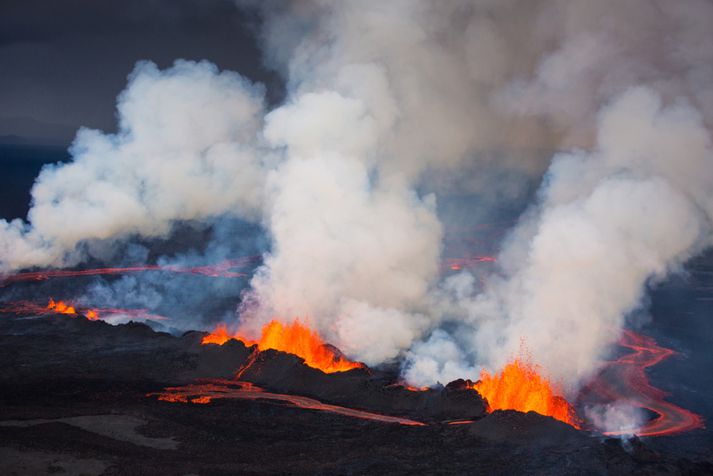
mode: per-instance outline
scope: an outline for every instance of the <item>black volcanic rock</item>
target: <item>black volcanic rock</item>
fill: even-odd
[[[451,386],[420,391],[410,390],[400,385],[394,385],[393,379],[379,372],[366,368],[358,368],[347,371],[328,374],[308,366],[297,356],[274,350],[265,350],[257,353],[252,361],[240,372],[240,379],[251,382],[270,390],[285,393],[293,393],[313,397],[323,401],[355,408],[428,421],[475,419],[485,416],[486,406],[478,392],[465,387]]]
[[[362,368],[328,375],[307,366],[296,356],[274,351],[259,352],[235,340],[222,345],[200,345],[204,333],[190,332],[178,337],[151,331],[147,326],[134,324],[121,326],[60,316],[32,319],[0,318],[0,474],[108,474],[165,476],[179,474],[223,475],[242,474],[447,474],[546,475],[605,474],[620,475],[685,474],[713,474],[713,464],[700,458],[694,462],[649,448],[652,440],[617,440],[596,438],[545,416],[508,411],[482,416],[482,403],[463,380],[426,392],[413,392],[393,383],[397,373]],[[174,403],[146,397],[169,385],[193,382],[193,378],[231,376],[244,365],[243,377],[276,391],[308,394],[324,401],[428,421],[482,417],[471,424],[410,426],[366,420],[325,411],[311,411],[273,400],[219,399],[206,405]],[[664,441],[682,441],[673,436]]]
[[[223,346],[201,346],[202,333],[188,333],[179,338],[166,333],[156,332],[144,324],[131,322],[126,324],[113,326],[101,321],[91,321],[81,317],[51,316],[27,319],[9,317],[0,320],[0,334],[3,344],[0,348],[0,361],[4,362],[0,370],[0,382],[5,381],[51,378],[79,378],[152,381],[169,384],[189,382],[197,378],[230,378],[244,362],[250,352],[245,345],[235,340]]]
[[[563,442],[576,440],[581,441],[587,441],[591,439],[586,433],[582,432],[567,424],[550,417],[541,415],[535,412],[524,413],[512,410],[496,410],[468,427],[470,435],[496,442],[525,443],[535,440],[539,443],[558,444]]]

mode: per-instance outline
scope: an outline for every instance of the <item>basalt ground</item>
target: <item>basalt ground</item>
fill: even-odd
[[[204,403],[166,402],[148,394],[209,379],[231,379],[252,351],[240,343],[200,346],[201,333],[188,333],[178,338],[138,324],[114,326],[77,317],[49,316],[31,319],[3,316],[0,333],[0,474],[174,475],[293,474],[713,474],[710,455],[685,456],[686,437],[668,437],[664,445],[659,441],[607,439],[578,430],[547,417],[510,411],[483,414],[478,400],[457,385],[438,389],[423,397],[395,384],[398,376],[389,370],[356,371],[351,375],[323,375],[289,355],[276,352],[263,353],[245,376],[272,393],[299,394],[342,407],[405,417],[427,424],[419,426],[374,421],[331,412],[296,407],[287,400],[271,398],[243,399],[223,398]],[[448,424],[472,416],[473,423]]]

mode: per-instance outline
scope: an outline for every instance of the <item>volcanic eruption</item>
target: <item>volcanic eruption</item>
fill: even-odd
[[[230,339],[237,339],[248,345],[256,345],[260,350],[272,349],[293,354],[304,359],[306,365],[320,370],[326,373],[340,372],[362,367],[360,363],[350,361],[341,355],[338,355],[336,349],[331,348],[312,330],[298,320],[286,325],[277,320],[272,320],[262,330],[259,341],[252,341],[243,337],[238,334],[230,335],[225,325],[218,325],[216,329],[202,339],[202,344],[223,344]]]
[[[473,388],[479,392],[487,401],[490,410],[506,410],[511,409],[526,412],[533,411],[545,416],[549,416],[574,426],[578,427],[578,420],[573,406],[561,396],[561,389],[557,389],[548,379],[540,375],[536,366],[526,360],[522,357],[518,357],[507,364],[499,374],[491,375],[485,369],[481,372],[479,380],[472,384]]]
[[[117,131],[78,130],[67,162],[45,165],[34,183],[26,219],[0,220],[0,313],[7,316],[8,340],[21,341],[21,320],[41,334],[100,335],[97,361],[115,363],[112,356],[135,351],[125,362],[138,361],[141,400],[162,412],[190,415],[186,421],[233,406],[263,414],[263,405],[304,409],[296,418],[352,418],[363,424],[392,424],[416,431],[458,432],[500,445],[514,429],[548,432],[549,442],[595,437],[668,436],[688,432],[704,447],[701,395],[671,376],[671,365],[694,354],[692,339],[659,339],[669,331],[653,304],[655,291],[675,279],[684,279],[692,259],[705,255],[713,242],[713,68],[713,7],[702,0],[603,2],[553,0],[340,2],[300,0],[283,2],[238,2],[252,14],[263,65],[280,78],[281,92],[205,60],[178,59],[169,67],[139,60],[116,102]],[[165,351],[159,371],[150,368],[151,344]],[[96,378],[95,368],[76,366],[77,374]],[[157,333],[129,321],[147,321]]]

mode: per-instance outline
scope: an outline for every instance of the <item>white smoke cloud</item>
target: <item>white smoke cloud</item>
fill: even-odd
[[[151,63],[139,63],[130,77],[129,85],[118,99],[119,131],[114,135],[86,129],[80,130],[71,148],[73,159],[70,163],[44,167],[32,188],[32,203],[27,223],[0,221],[0,272],[35,266],[64,266],[75,263],[82,258],[81,245],[92,240],[114,239],[133,235],[154,236],[167,235],[174,221],[200,219],[230,213],[242,216],[258,216],[262,200],[263,162],[265,155],[257,153],[263,112],[263,91],[235,73],[218,71],[215,66],[205,62],[199,63],[179,61],[171,68],[161,72]]]
[[[492,277],[484,292],[461,300],[456,315],[460,325],[457,339],[467,356],[467,349],[476,349],[475,361],[497,369],[516,352],[523,338],[534,359],[553,376],[571,388],[595,371],[609,345],[617,340],[627,314],[639,306],[648,283],[680,268],[684,261],[710,243],[713,214],[710,197],[713,192],[713,151],[699,112],[684,102],[663,107],[660,97],[648,88],[636,88],[625,93],[601,111],[597,147],[591,152],[560,154],[554,160],[540,190],[540,201],[520,222],[501,253],[502,275]],[[413,364],[407,369],[407,377],[419,383],[440,376],[415,374]],[[435,370],[442,365],[436,354]]]
[[[630,402],[622,401],[618,401],[611,404],[590,406],[585,408],[585,415],[588,421],[592,423],[598,430],[604,433],[609,433],[626,438],[634,435],[643,425],[646,421],[646,417],[643,410]]]
[[[416,342],[407,355],[407,363],[405,369],[405,377],[412,382],[427,385],[440,382],[444,384],[460,378],[475,378],[479,373],[480,369],[468,363],[463,350],[448,333],[440,329],[436,329],[425,342]]]
[[[713,169],[709,128],[713,112],[711,23],[713,6],[702,0],[672,2],[560,0],[413,0],[342,2],[303,0],[263,3],[265,58],[286,77],[287,101],[267,113],[260,87],[206,63],[179,62],[165,72],[146,62],[138,66],[118,103],[119,133],[80,131],[73,146],[73,163],[46,168],[36,182],[28,222],[0,222],[0,270],[73,264],[84,258],[93,240],[112,241],[134,235],[165,236],[174,222],[232,215],[263,223],[273,244],[253,279],[240,316],[241,330],[254,335],[267,320],[302,318],[352,357],[373,364],[406,356],[405,377],[418,385],[471,376],[484,364],[494,370],[515,353],[523,337],[535,361],[571,389],[595,370],[602,353],[617,339],[627,314],[639,306],[649,284],[675,270],[711,242]],[[466,273],[443,280],[438,267],[445,228],[438,214],[438,194],[474,192],[483,197],[513,196],[522,183],[495,180],[518,175],[537,178],[547,170],[538,195],[501,248],[498,271],[482,287]],[[474,215],[489,203],[473,203]]]
[[[363,327],[353,327],[354,315],[343,308],[362,287],[352,276],[367,267],[316,266],[317,273],[331,278],[287,278],[293,269],[304,275],[314,262],[341,263],[321,231],[296,245],[300,224],[275,237],[276,248],[254,284],[258,302],[271,304],[267,315],[303,302],[320,330],[354,355],[372,362],[410,348],[405,376],[419,385],[449,380],[453,368],[498,367],[516,353],[522,338],[526,339],[535,360],[570,389],[595,370],[601,356],[617,338],[627,313],[637,308],[650,280],[660,279],[709,243],[710,136],[699,110],[705,103],[682,70],[683,51],[697,50],[699,59],[713,48],[699,47],[685,31],[712,18],[710,8],[696,1],[660,12],[649,0],[641,0],[620,8],[616,2],[430,2],[293,2],[279,12],[269,11],[266,41],[272,58],[288,74],[293,103],[284,114],[300,112],[280,123],[294,125],[293,131],[281,128],[287,163],[328,156],[330,161],[353,159],[364,165],[362,189],[380,189],[384,177],[395,177],[412,189],[430,183],[426,171],[455,169],[465,171],[475,163],[488,166],[488,150],[504,150],[497,167],[539,171],[537,153],[519,154],[521,148],[582,149],[556,155],[541,186],[539,202],[525,214],[499,256],[502,274],[491,278],[482,294],[463,277],[438,285],[436,276],[407,271],[421,278],[419,299],[393,300],[387,306],[375,291],[355,299],[376,309],[395,308],[390,318],[359,314]],[[331,97],[335,93],[350,105],[335,119],[317,137],[304,131],[316,117],[330,118],[335,110],[311,96]],[[408,339],[437,329],[424,343],[392,345],[399,339],[385,338],[389,352],[376,352],[372,346],[393,328]],[[330,204],[312,208],[305,202],[293,214],[278,210],[280,220],[320,214],[332,207],[332,201],[315,199]],[[341,170],[323,165],[317,176],[341,185]],[[356,257],[372,248],[338,235]],[[387,287],[394,277],[371,266],[371,277]],[[438,252],[433,244],[429,252],[410,255],[413,266]],[[292,203],[319,191],[299,190],[287,200]],[[305,227],[334,227],[327,217]],[[273,189],[275,197],[296,185]],[[385,248],[381,256],[385,263],[392,254]],[[451,344],[446,343],[445,329],[451,329]],[[689,8],[701,15],[679,14]],[[349,337],[359,335],[356,349]],[[365,225],[349,226],[354,234]],[[348,215],[358,217],[358,205]],[[274,307],[282,295],[286,304]]]
[[[477,85],[484,78],[470,74],[465,50],[459,45],[452,50],[437,37],[458,8],[430,9],[430,3],[371,3],[366,9],[355,3],[317,3],[289,5],[283,15],[270,13],[268,46],[289,49],[288,64],[290,95],[286,104],[268,114],[264,134],[274,147],[284,147],[284,164],[268,177],[266,224],[273,236],[273,249],[252,283],[254,292],[243,312],[242,331],[255,334],[266,321],[276,316],[288,319],[296,315],[309,320],[324,336],[354,357],[372,364],[397,357],[432,326],[434,315],[426,312],[430,292],[438,277],[442,230],[436,212],[435,196],[416,193],[417,180],[425,169],[455,167],[470,156],[495,126],[486,119],[485,88]],[[306,9],[319,20],[308,28],[295,16]],[[295,21],[301,26],[294,29],[308,34],[291,35]],[[456,32],[459,39],[465,38],[465,30]]]
[[[269,201],[268,224],[273,240],[273,248],[252,283],[256,308],[245,309],[242,322],[243,330],[256,334],[265,322],[277,316],[288,320],[297,316],[309,321],[327,337],[352,355],[371,363],[394,357],[417,337],[421,319],[412,314],[424,305],[430,282],[437,273],[441,232],[432,198],[420,199],[401,183],[391,182],[391,187],[373,186],[370,182],[367,168],[356,159],[326,152],[308,158],[292,157],[268,178]],[[377,349],[376,342],[384,343],[384,348]]]

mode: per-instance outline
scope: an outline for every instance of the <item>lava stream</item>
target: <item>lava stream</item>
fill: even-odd
[[[304,359],[306,365],[321,370],[326,373],[340,372],[363,367],[362,363],[351,361],[340,354],[335,348],[326,344],[318,334],[298,320],[293,321],[292,324],[283,324],[275,319],[263,327],[261,336],[258,341],[253,341],[235,333],[229,333],[225,325],[218,325],[215,330],[203,338],[202,344],[216,344],[221,345],[229,340],[234,338],[243,342],[248,346],[257,345],[260,350],[272,349],[289,353],[296,355]]]
[[[492,263],[496,262],[496,258],[494,256],[480,255],[473,256],[469,256],[460,258],[450,258],[445,260],[445,266],[449,269],[454,271],[458,271],[467,268],[472,267],[479,264],[486,263]]]
[[[187,267],[175,265],[146,265],[127,267],[118,267],[98,268],[79,270],[48,270],[18,273],[0,277],[0,284],[24,281],[41,281],[53,278],[73,277],[103,275],[115,275],[151,271],[160,271],[176,273],[193,274],[211,277],[234,278],[248,276],[244,273],[233,270],[247,266],[252,262],[257,261],[259,257],[251,256],[242,258],[227,260],[214,265]]]
[[[611,401],[624,401],[632,405],[654,412],[657,416],[633,432],[639,436],[657,436],[672,435],[704,427],[702,417],[665,400],[667,393],[651,385],[646,374],[646,369],[655,365],[675,354],[673,350],[658,345],[654,339],[625,329],[618,345],[632,350],[632,352],[608,363],[594,382],[585,391],[598,395],[602,398]],[[631,431],[613,431],[604,434],[614,436],[632,433]]]
[[[155,396],[161,401],[206,404],[216,399],[226,399],[271,400],[287,402],[299,408],[334,413],[350,417],[386,423],[394,423],[411,426],[426,426],[421,422],[405,418],[386,415],[323,403],[317,400],[308,397],[267,392],[251,383],[221,380],[210,380],[203,383],[191,384],[181,387],[170,387],[161,392],[149,394],[147,396]]]

